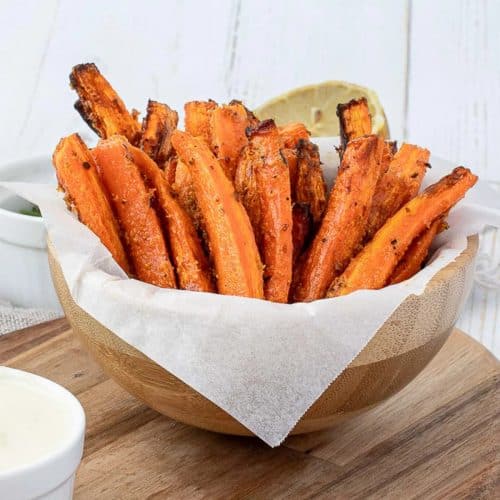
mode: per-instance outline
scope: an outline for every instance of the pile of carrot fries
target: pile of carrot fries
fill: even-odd
[[[178,114],[167,105],[150,100],[141,125],[136,111],[129,112],[120,97],[92,63],[74,66],[69,79],[79,98],[74,107],[101,139],[96,147],[90,150],[76,133],[62,139],[53,154],[53,161],[68,207],[97,235],[126,274],[148,283],[162,287],[266,299],[282,303],[309,301],[348,294],[359,289],[378,289],[410,278],[424,266],[433,238],[446,227],[446,215],[478,178],[461,166],[418,195],[429,162],[429,150],[408,144],[397,145],[371,133],[371,117],[364,97],[338,106],[341,135],[341,166],[331,191],[327,192],[317,146],[311,142],[309,133],[301,122],[278,126],[271,120],[261,121],[238,100],[222,106],[211,100],[185,103],[185,131],[178,130]]]

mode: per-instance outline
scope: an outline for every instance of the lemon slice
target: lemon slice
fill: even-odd
[[[303,122],[314,137],[329,136],[339,136],[339,121],[336,114],[337,104],[345,103],[354,98],[366,97],[368,105],[372,118],[372,132],[389,139],[388,124],[384,112],[377,95],[373,90],[352,83],[341,81],[328,81],[323,83],[310,85],[294,89],[270,100],[256,109],[255,113],[259,119],[273,118],[279,126],[292,122]]]

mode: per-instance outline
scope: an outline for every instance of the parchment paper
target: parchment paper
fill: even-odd
[[[68,212],[60,194],[50,185],[5,182],[1,185],[39,205],[69,288],[76,303],[113,332],[222,408],[271,446],[279,445],[304,413],[364,347],[388,317],[409,294],[421,294],[430,279],[437,271],[456,258],[466,246],[466,236],[480,231],[487,224],[500,226],[500,198],[487,184],[479,182],[448,218],[450,229],[442,234],[431,263],[411,280],[377,291],[360,291],[344,297],[322,300],[306,304],[282,305],[260,300],[160,288],[127,278],[95,235]],[[317,140],[329,179],[333,177],[338,161],[334,148],[337,138]],[[432,169],[427,173],[425,184],[433,183],[456,166],[432,157]]]

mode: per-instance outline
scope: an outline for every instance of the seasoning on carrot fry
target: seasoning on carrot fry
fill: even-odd
[[[152,100],[148,100],[147,113],[142,125],[140,145],[141,149],[153,159],[161,168],[165,168],[165,165],[172,152],[171,137],[172,132],[177,128],[178,120],[178,113],[165,104]]]
[[[295,183],[293,186],[293,191],[292,198],[294,202],[308,205],[312,216],[313,222],[316,226],[320,222],[326,205],[326,185],[324,181],[319,154],[318,147],[308,140],[301,139],[298,143],[297,152],[297,170]]]
[[[339,118],[341,145],[341,149],[344,150],[348,142],[354,139],[371,134],[372,126],[370,113],[368,107],[366,98],[364,97],[357,99],[353,99],[347,103],[337,105],[337,115]]]
[[[70,75],[70,84],[77,93],[79,97],[75,104],[75,108],[90,127],[103,139],[110,137],[115,134],[119,134],[125,136],[131,144],[138,144],[140,137],[140,125],[136,118],[137,112],[129,113],[122,100],[106,79],[101,74],[94,63],[80,64],[74,67]]]
[[[211,145],[211,114],[217,107],[217,103],[212,100],[207,101],[193,101],[185,103],[184,107],[185,117],[185,131],[191,135],[197,137],[201,137],[207,144]]]
[[[308,205],[294,203],[292,210],[292,217],[293,221],[292,228],[293,254],[293,263],[296,264],[298,260],[309,240],[312,231],[313,223],[309,207]]]
[[[262,271],[262,266],[249,218],[244,208],[237,199],[231,182],[226,176],[219,162],[202,139],[177,130],[172,134],[172,143],[180,159],[190,170],[197,201],[205,222],[216,272],[218,291],[223,294],[260,298],[264,298]]]
[[[246,110],[243,105],[236,103],[234,104],[220,106],[213,110],[210,117],[211,123],[211,149],[222,165],[228,178],[232,181],[234,178],[238,160],[241,152],[248,142],[246,131],[250,124]]]
[[[443,217],[439,217],[432,223],[430,227],[424,230],[423,233],[415,238],[402,258],[397,265],[389,279],[387,284],[395,284],[407,280],[420,270],[429,253],[430,247],[435,236],[441,231],[447,227]]]
[[[366,230],[366,226],[373,196],[380,174],[380,160],[385,142],[374,134],[350,141],[347,146],[320,227],[297,272],[293,287],[293,297],[295,301],[311,301],[324,297],[334,277],[342,272],[358,249]]]
[[[88,226],[108,249],[116,261],[125,272],[130,273],[130,266],[120,238],[119,228],[103,186],[99,177],[93,156],[77,133],[61,139],[53,154],[53,161],[59,184],[65,193],[68,208],[75,212],[81,222]]]
[[[103,183],[110,194],[112,203],[125,238],[127,248],[134,267],[136,276],[141,280],[161,287],[172,288],[176,287],[174,271],[170,261],[160,222],[151,202],[151,194],[144,184],[140,173],[133,159],[128,141],[123,136],[114,136],[108,139],[99,141],[98,146],[92,152],[96,161],[99,174]]]
[[[430,154],[428,150],[420,147],[409,144],[403,144],[390,162],[386,173],[381,177],[375,193],[369,217],[365,239],[368,241],[385,222],[390,217],[418,193],[428,164]]]
[[[304,124],[298,122],[294,122],[285,125],[279,128],[279,132],[282,139],[284,149],[285,148],[296,148],[298,143],[301,139],[308,140],[310,137],[310,132],[306,128]]]
[[[431,225],[435,219],[443,215],[464,196],[467,191],[476,183],[477,178],[470,170],[463,167],[457,167],[449,174],[404,205],[394,216],[389,219],[373,238],[351,262],[343,274],[333,281],[328,293],[329,297],[344,295],[360,289],[378,289],[384,286],[399,262],[404,255],[414,238]]]
[[[162,172],[155,162],[150,159],[144,152],[130,145],[129,151],[132,155],[133,159],[145,181],[148,188],[154,190],[160,217],[164,224],[168,237],[169,245],[180,289],[209,292],[215,291],[207,258],[203,250],[195,228],[190,218],[171,195]]]

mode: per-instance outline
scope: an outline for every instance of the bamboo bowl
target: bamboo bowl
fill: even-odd
[[[444,268],[433,277],[423,294],[419,296],[410,296],[399,306],[358,356],[311,407],[293,429],[292,434],[299,434],[324,429],[345,418],[374,406],[399,391],[418,375],[439,350],[449,336],[463,304],[471,289],[475,256],[478,246],[478,236],[473,236],[468,239],[467,247],[456,260]],[[78,306],[71,297],[60,267],[49,244],[49,262],[55,287],[65,313],[76,335],[106,373],[126,390],[150,407],[171,418],[190,425],[217,432],[238,435],[253,435],[250,431],[223,410],[128,344],[98,322]]]

